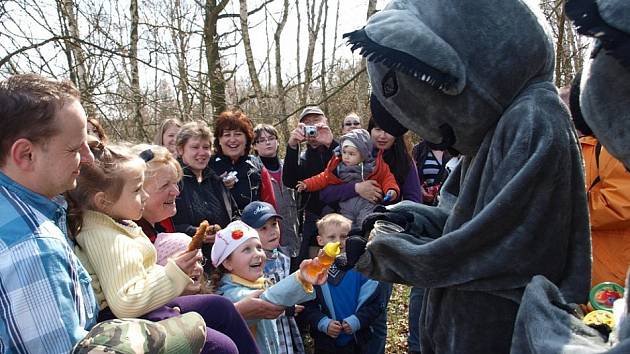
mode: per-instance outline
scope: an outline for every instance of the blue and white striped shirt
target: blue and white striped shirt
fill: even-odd
[[[98,310],[89,275],[73,252],[71,241],[67,238],[65,210],[62,206],[47,198],[23,187],[0,172],[0,353],[68,353],[76,343],[86,335],[88,330],[94,325]]]

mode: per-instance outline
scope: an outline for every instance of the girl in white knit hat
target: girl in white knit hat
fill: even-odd
[[[289,307],[315,298],[313,285],[322,285],[327,279],[326,269],[316,275],[309,275],[306,269],[312,264],[319,265],[319,259],[307,259],[302,262],[299,270],[272,286],[267,288],[267,282],[263,275],[266,258],[257,231],[241,221],[234,221],[225,228],[217,233],[211,254],[212,262],[216,268],[216,272],[212,277],[220,292],[234,303],[261,289],[266,289],[259,298],[278,305]],[[247,322],[254,336],[261,353],[278,354],[279,339],[276,321],[262,319]]]

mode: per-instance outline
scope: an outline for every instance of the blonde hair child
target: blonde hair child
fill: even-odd
[[[321,285],[315,301],[307,303],[302,316],[310,326],[310,334],[314,341],[314,353],[362,353],[367,352],[366,344],[373,335],[373,326],[378,318],[385,310],[382,305],[384,301],[384,294],[383,287],[377,281],[369,279],[357,271],[352,269],[346,271],[336,268],[334,264],[330,269],[328,278],[326,283]],[[317,222],[318,235],[317,242],[321,246],[331,242],[339,242],[342,249],[345,249],[345,243],[353,221],[339,214],[333,213],[325,216]]]

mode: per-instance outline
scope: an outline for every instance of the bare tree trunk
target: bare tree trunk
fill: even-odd
[[[301,14],[299,4],[300,6],[300,0],[295,0],[297,20],[296,43],[296,64],[297,68],[296,72],[297,72],[298,93],[299,101],[300,105],[306,105],[306,98],[303,94],[303,91],[299,89],[299,86],[302,81],[301,74],[302,70],[300,66],[301,59],[300,52],[301,48],[300,44],[301,26]]]
[[[265,9],[264,13],[265,17],[265,28],[266,50],[267,55],[266,66],[266,70],[268,74],[266,77],[267,80],[266,85],[268,91],[271,90],[273,78],[271,64],[271,56],[272,48],[271,50],[272,44],[273,36],[270,36],[269,10],[268,12],[265,4]],[[268,94],[271,95],[271,93]]]
[[[315,8],[316,0],[306,0],[307,8],[307,19],[309,39],[305,65],[304,82],[302,90],[302,96],[308,101],[310,85],[311,85],[313,78],[313,67],[315,46],[320,28],[323,11],[323,7],[327,0],[321,1],[317,14]]]
[[[555,84],[558,88],[563,86],[563,72],[564,70],[563,65],[565,62],[564,57],[566,54],[564,48],[565,40],[564,36],[565,32],[565,7],[560,4],[560,10],[557,20],[558,36],[556,44],[556,51],[555,74]],[[563,2],[562,0],[558,0],[559,4]]]
[[[369,80],[366,69],[367,65],[367,60],[362,57],[361,62],[360,70],[364,70],[364,74],[360,75],[357,80],[357,93],[356,97],[357,103],[358,108],[362,102],[368,102],[369,96]],[[376,8],[377,0],[369,0],[366,15],[366,19],[369,19],[372,15],[376,13]]]
[[[367,14],[366,19],[369,19],[372,15],[376,13],[376,8],[377,0],[369,0],[368,3]]]
[[[564,0],[545,0],[540,2],[540,8],[545,16],[550,26],[555,44],[555,66],[554,71],[555,77],[554,82],[556,86],[560,87],[568,85],[574,77],[575,73],[581,69],[582,62],[586,51],[586,46],[580,45],[580,39],[573,30],[569,20],[567,21],[565,15]]]
[[[260,83],[254,61],[249,33],[247,0],[239,0],[240,10],[240,16],[241,32],[249,75],[259,106],[263,112],[266,111],[264,103],[263,91]],[[264,115],[265,123],[271,123],[269,115]]]
[[[177,84],[177,88],[181,97],[181,107],[179,107],[182,121],[190,120],[192,109],[192,105],[188,89],[189,85],[187,56],[189,35],[187,35],[182,27],[182,23],[181,0],[175,0],[171,17],[176,26],[177,27],[171,29],[171,35],[175,51],[177,62],[177,66],[179,77]]]
[[[67,39],[63,41],[64,45],[62,47],[66,60],[68,64],[70,79],[74,84],[78,86],[78,82],[76,70],[75,71],[73,60],[71,47],[72,45],[71,40]],[[61,34],[65,37],[71,37],[68,29],[66,17],[65,12],[62,1],[57,1],[57,11],[59,19],[61,30]]]
[[[275,66],[276,88],[280,106],[280,116],[285,117],[287,112],[286,107],[286,100],[285,96],[286,94],[282,78],[281,59],[281,35],[288,19],[289,0],[284,0],[283,11],[282,17],[278,25],[274,34],[275,50]],[[285,118],[280,126],[284,137],[288,139],[290,133],[287,120]]]
[[[580,54],[586,49],[580,47],[580,39],[576,34],[572,26],[569,26],[570,36],[570,45],[572,54],[571,59],[573,68],[575,73],[582,71],[583,61],[583,55]]]
[[[331,65],[328,71],[328,82],[331,83],[333,79],[333,75],[336,67],[336,56],[338,36],[339,22],[339,16],[340,0],[337,0],[337,5],[335,15],[335,24],[334,29],[335,27],[333,42],[332,46],[331,61]]]
[[[135,121],[142,139],[150,140],[150,136],[145,129],[142,115],[143,99],[140,88],[140,84],[138,62],[138,29],[139,25],[138,0],[130,0],[130,15],[131,19],[130,30],[130,48],[129,55],[131,71],[131,80],[132,102],[133,111],[132,116],[134,121]]]
[[[230,0],[222,0],[217,4],[216,0],[206,0],[205,7],[204,34],[204,44],[206,48],[206,60],[208,68],[208,74],[210,78],[210,85],[211,95],[210,100],[213,111],[213,121],[222,112],[226,110],[226,84],[220,61],[217,25],[219,14],[225,7]]]
[[[324,12],[324,18],[322,26],[322,42],[321,46],[322,50],[321,71],[321,90],[320,101],[327,97],[326,76],[326,33],[328,18],[328,11],[329,9],[328,4],[328,0],[323,0]],[[324,113],[329,111],[328,102],[329,101],[325,100],[323,106]]]
[[[93,102],[92,95],[92,89],[90,84],[91,80],[86,65],[86,55],[77,40],[81,38],[77,19],[75,15],[75,5],[74,0],[62,0],[61,12],[65,21],[67,33],[74,39],[65,41],[66,46],[72,54],[75,60],[75,65],[70,67],[71,72],[75,72],[76,78],[74,82],[80,90],[82,95],[82,102],[86,110],[88,116],[94,117],[96,112]]]

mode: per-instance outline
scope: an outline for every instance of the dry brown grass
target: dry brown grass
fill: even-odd
[[[388,307],[388,332],[385,352],[388,354],[398,354],[407,353],[408,319],[408,306],[410,291],[410,287],[398,284],[395,283]]]

